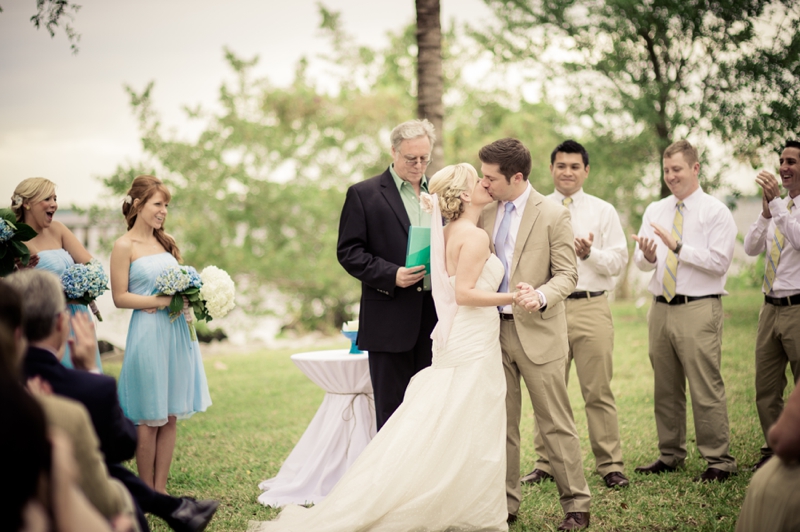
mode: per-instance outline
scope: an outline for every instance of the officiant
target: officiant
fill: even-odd
[[[361,281],[362,289],[357,344],[359,349],[368,351],[370,372],[374,393],[377,425],[378,431],[402,402],[408,383],[417,372],[431,364],[432,353],[431,333],[437,319],[430,288],[430,275],[425,275],[425,266],[405,267],[410,226],[430,227],[430,216],[420,208],[419,193],[428,191],[428,181],[425,175],[436,137],[433,125],[427,120],[411,120],[396,126],[390,134],[392,163],[383,173],[349,187],[340,219],[337,256],[340,263],[350,275]]]

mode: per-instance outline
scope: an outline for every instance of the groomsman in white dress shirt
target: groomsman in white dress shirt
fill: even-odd
[[[770,173],[762,170],[755,180],[763,190],[762,212],[750,228],[744,242],[746,254],[754,256],[766,251],[764,280],[762,286],[766,298],[759,315],[755,355],[755,381],[757,410],[766,442],[769,429],[778,419],[784,407],[783,396],[787,382],[785,374],[787,363],[791,368],[795,383],[800,376],[800,204],[800,142],[788,140],[780,157],[780,176],[783,187],[789,194],[781,199],[778,180]],[[773,449],[766,443],[761,448],[761,458],[754,468],[759,469],[773,454]]]
[[[625,477],[615,400],[610,384],[613,372],[614,329],[607,293],[615,288],[616,280],[624,272],[628,259],[627,241],[617,212],[611,204],[584,192],[583,185],[590,173],[589,156],[584,147],[574,140],[567,140],[555,148],[551,155],[550,170],[555,188],[548,198],[569,209],[575,238],[574,243],[577,258],[578,278],[576,290],[565,299],[569,349],[565,372],[568,380],[571,363],[574,361],[585,405],[590,440],[596,463],[596,470],[609,488],[626,487],[630,481]],[[535,426],[535,446],[538,457],[534,470],[521,480],[525,483],[539,483],[553,478],[548,455],[537,426]]]
[[[664,179],[673,195],[650,204],[645,211],[639,233],[632,236],[638,244],[633,260],[640,270],[654,272],[648,287],[654,299],[648,314],[649,354],[654,373],[654,407],[660,456],[655,462],[634,470],[645,474],[660,474],[675,471],[684,464],[686,456],[686,380],[691,394],[697,447],[709,467],[695,480],[700,482],[723,481],[738,470],[734,459],[729,453],[730,434],[724,385],[720,371],[723,322],[722,295],[726,295],[725,286],[726,276],[732,260],[737,230],[732,214],[725,204],[704,192],[699,185],[700,166],[697,151],[687,140],[680,140],[669,146],[663,154]]]

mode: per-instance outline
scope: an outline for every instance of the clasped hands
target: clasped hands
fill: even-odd
[[[513,303],[525,309],[530,313],[541,309],[542,305],[541,299],[539,294],[530,284],[523,282],[519,282],[516,287],[517,289],[513,294]]]
[[[772,216],[769,207],[770,202],[777,197],[780,197],[780,187],[777,178],[772,174],[762,170],[757,176],[755,180],[758,185],[762,188],[762,216],[769,220]]]

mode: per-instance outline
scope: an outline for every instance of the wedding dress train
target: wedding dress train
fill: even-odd
[[[496,307],[457,307],[444,349],[440,349],[434,335],[433,365],[421,371],[412,379],[402,404],[325,499],[314,507],[286,506],[276,520],[268,522],[250,522],[249,532],[336,532],[375,531],[399,532],[418,531],[505,531],[507,514],[505,485],[506,389],[499,339],[499,315]],[[494,293],[503,278],[503,265],[492,254],[485,264],[476,287]]]

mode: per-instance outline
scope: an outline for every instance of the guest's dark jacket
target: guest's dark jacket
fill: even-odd
[[[132,458],[135,452],[137,440],[135,425],[125,417],[118,400],[116,381],[111,377],[64,367],[50,351],[30,346],[24,360],[24,371],[26,378],[39,376],[50,384],[54,393],[73,399],[83,404],[89,412],[107,463],[118,463]]]
[[[384,173],[353,185],[348,189],[340,220],[337,256],[340,263],[349,274],[361,281],[362,291],[357,345],[363,350],[387,352],[403,352],[411,350],[422,332],[428,336],[436,323],[435,311],[424,313],[424,300],[431,298],[431,293],[422,289],[422,280],[410,287],[402,288],[396,286],[396,273],[399,267],[405,264],[409,225],[409,217],[388,167]]]

